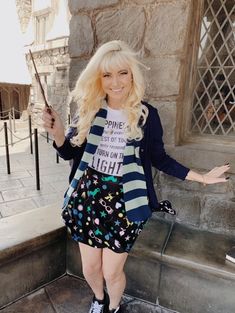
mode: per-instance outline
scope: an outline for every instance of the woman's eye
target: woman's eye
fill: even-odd
[[[103,74],[103,77],[110,77],[110,74]]]
[[[123,75],[127,75],[129,73],[126,71],[124,71],[119,74]]]

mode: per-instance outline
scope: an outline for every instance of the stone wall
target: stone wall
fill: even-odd
[[[69,6],[72,16],[70,24],[69,53],[71,58],[69,78],[69,87],[73,89],[76,79],[97,47],[108,40],[120,39],[126,41],[140,54],[141,62],[150,67],[150,71],[145,70],[144,74],[147,82],[146,99],[157,108],[160,114],[164,130],[164,140],[167,151],[187,166],[203,171],[227,160],[232,162],[232,158],[226,158],[221,155],[208,152],[207,158],[204,149],[190,150],[185,146],[178,147],[176,139],[181,122],[181,113],[183,109],[184,88],[182,86],[187,85],[185,80],[188,62],[188,48],[195,38],[190,38],[190,29],[196,14],[193,0],[82,0],[69,0]],[[168,199],[172,201],[178,213],[177,219],[182,222],[198,228],[235,235],[235,206],[234,185],[232,181],[225,185],[219,185],[203,187],[200,183],[182,182],[159,172],[155,177],[156,189],[160,199]],[[71,110],[76,110],[73,104]]]
[[[184,47],[186,42],[191,0],[166,0],[150,1],[144,0],[126,1],[115,0],[97,1],[84,1],[70,0],[69,4],[72,17],[70,25],[69,53],[72,60],[70,71],[70,87],[73,88],[76,77],[96,48],[96,47],[109,40],[118,39],[124,40],[140,53],[140,57],[145,65],[151,68],[150,71],[145,70],[144,73],[147,83],[147,87],[146,98],[154,105],[158,107],[164,124],[165,132],[165,140],[166,144],[174,144],[175,138],[174,132],[176,117],[176,106],[177,100],[180,94],[180,84],[183,60],[185,56],[185,51]]]

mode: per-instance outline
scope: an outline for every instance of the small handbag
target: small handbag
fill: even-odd
[[[172,215],[176,215],[176,211],[172,208],[172,205],[170,201],[168,200],[163,200],[159,202],[159,207],[153,211],[156,212],[162,212]]]

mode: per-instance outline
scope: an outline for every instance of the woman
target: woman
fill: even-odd
[[[94,293],[94,296],[89,313],[98,313],[107,312],[118,313],[122,312],[120,302],[126,283],[123,268],[129,252],[147,220],[151,215],[152,210],[158,208],[159,204],[154,190],[151,169],[152,165],[168,174],[179,178],[210,184],[228,181],[223,175],[229,168],[229,164],[214,169],[206,174],[199,174],[183,166],[166,154],[162,140],[162,126],[156,109],[142,100],[144,96],[144,82],[140,69],[141,64],[137,59],[135,54],[123,41],[110,41],[100,47],[91,59],[78,79],[74,92],[74,97],[78,104],[78,119],[65,137],[62,123],[58,115],[54,110],[50,113],[45,109],[43,114],[44,126],[49,133],[54,136],[54,145],[61,157],[67,160],[73,160],[70,178],[71,183],[65,197],[65,205],[62,216],[72,235],[73,239],[79,243],[83,268],[83,274]],[[107,288],[108,294],[104,291],[104,280]]]

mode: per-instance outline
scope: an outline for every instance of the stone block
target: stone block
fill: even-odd
[[[119,0],[84,0],[80,1],[74,0],[69,0],[69,7],[71,14],[78,14],[76,13],[80,10],[89,10],[100,9],[117,4],[121,1]]]
[[[0,204],[0,211],[2,216],[5,217],[14,215],[36,208],[36,206],[35,202],[31,199],[24,199],[22,200],[6,202]]]
[[[141,256],[137,257],[132,255],[130,255],[127,260],[125,267],[125,271],[127,279],[127,285],[125,291],[126,293],[138,298],[146,300],[151,302],[156,303],[158,293],[159,293],[158,286],[159,288],[160,270],[160,264],[157,262],[151,262],[148,260],[141,259]]]
[[[223,313],[232,312],[232,307],[235,308],[235,301],[233,295],[235,284],[235,267],[229,262],[225,260],[225,255],[229,248],[235,244],[235,237],[226,236],[206,231],[201,231],[176,223],[174,226],[165,251],[162,258],[163,259],[161,276],[159,300],[159,304],[176,310],[182,313],[199,313],[203,312],[214,313]]]
[[[177,220],[185,224],[192,225],[198,227],[199,227],[200,223],[201,206],[200,201],[200,195],[196,193],[189,193],[186,191],[174,189],[167,187],[163,187],[161,188],[161,192],[162,200],[167,199],[171,202],[174,209],[176,210],[177,214]]]
[[[178,96],[179,92],[180,84],[180,77],[181,63],[179,57],[166,57],[150,58],[151,57],[144,59],[144,64],[149,67],[150,67],[150,71],[145,71],[144,76],[146,80],[146,98],[153,98],[174,97]]]
[[[9,174],[1,174],[0,177],[0,181],[8,181],[12,179],[19,179],[28,177],[32,177],[29,172],[25,170],[25,171],[12,172],[11,175],[11,177],[9,177]]]
[[[83,69],[84,69],[87,64],[87,62],[89,61],[85,60],[74,58],[75,59],[71,59],[69,74],[69,84],[70,90],[73,90],[76,84],[76,82]]]
[[[232,237],[201,230],[177,223],[175,223],[170,236],[164,253],[162,257],[162,261],[172,265],[190,269],[193,271],[204,272],[209,272],[219,277],[228,278],[233,278],[235,281],[235,267],[225,261],[225,254],[235,243],[235,237]]]
[[[161,275],[161,279],[159,301],[160,305],[179,311],[181,313],[223,313],[234,312],[235,304],[234,292],[235,286],[235,281],[233,280],[220,278],[212,275],[201,272],[192,271],[163,265]]]
[[[0,220],[0,288],[1,292],[0,299],[0,307],[9,303],[60,276],[64,274],[66,270],[66,237],[65,229],[61,221],[60,215],[56,205],[52,205],[42,208],[36,209],[13,216],[7,217]]]
[[[158,2],[155,0],[133,0],[130,2],[137,4],[143,5],[144,4],[152,4]],[[127,2],[130,0],[126,0]]]
[[[174,157],[181,162],[191,168],[200,169],[210,170],[214,167],[225,164],[229,162],[231,166],[229,174],[235,174],[235,162],[234,153],[233,149],[231,145],[229,147],[224,145],[219,146],[213,145],[213,146],[207,143],[203,143],[202,140],[200,143],[186,144],[182,146],[177,146],[171,149],[171,152]],[[221,184],[218,185],[221,186]]]
[[[226,196],[218,195],[207,195],[203,200],[204,204],[202,208],[200,224],[202,229],[207,229],[211,231],[223,233],[235,236],[235,202],[227,199]]]
[[[15,189],[3,191],[2,194],[5,201],[11,201],[19,199],[25,199],[30,197],[37,196],[44,194],[50,194],[54,192],[54,189],[48,184],[44,184],[41,188],[41,190],[35,190],[37,189],[33,186],[27,187],[23,187],[19,189]]]
[[[49,285],[45,287],[47,293],[51,301],[56,312],[84,312],[88,312],[93,295],[93,294],[86,282],[67,275]]]
[[[181,191],[187,191],[191,193],[197,192],[202,194],[204,195],[206,194],[217,193],[221,194],[230,193],[230,188],[231,188],[229,183],[223,184],[216,184],[204,186],[202,183],[185,180],[183,181],[179,179],[172,176],[167,175],[162,172],[159,172],[159,181],[161,186],[166,186],[170,189],[177,189]],[[205,173],[205,170],[195,169],[195,171]],[[168,147],[166,147],[166,151],[172,156],[171,151],[168,152]]]
[[[175,145],[175,141],[176,123],[176,102],[155,102],[155,101],[150,103],[159,110],[158,111],[161,121],[163,129],[163,141],[165,145]]]
[[[96,20],[96,32],[98,44],[99,45],[108,41],[113,40],[122,40],[126,42],[133,48],[137,51],[141,49],[145,30],[146,19],[145,14],[143,8],[135,7],[128,7],[123,9],[101,12],[97,15]]]
[[[34,312],[41,313],[53,313],[55,312],[50,300],[44,290],[45,289],[40,289],[39,291],[32,293],[34,294],[27,297],[26,297],[1,310],[1,313],[10,313],[19,312],[30,313]]]
[[[56,192],[51,193],[53,194],[43,195],[35,197],[32,198],[35,203],[36,203],[37,207],[39,207],[49,205],[57,205],[58,213],[61,212],[63,201],[63,194],[65,193],[61,192],[58,193]],[[64,192],[66,190],[65,188]]]
[[[0,303],[0,307],[7,304],[45,284],[64,274],[66,270],[65,255],[66,246],[64,241],[61,237],[57,242],[51,243],[47,246],[39,250],[34,251],[22,257],[15,258],[15,260],[5,264],[0,267],[0,288],[1,292]]]
[[[70,23],[70,27],[69,48],[69,54],[71,58],[77,57],[90,56],[94,46],[94,38],[92,26],[90,17],[86,15],[84,15],[78,14],[80,15],[72,16]]]
[[[83,278],[82,267],[81,258],[80,253],[79,246],[75,241],[71,239],[70,235],[68,233],[67,242],[67,262],[66,260],[67,266],[67,273]]]
[[[175,54],[183,52],[183,48],[185,44],[185,39],[187,31],[187,27],[189,10],[190,3],[182,0],[172,2],[168,3],[159,3],[154,7],[149,6],[148,10],[151,16],[146,30],[145,43],[145,48],[149,51],[151,56],[157,56],[160,54]]]
[[[170,223],[162,219],[156,218],[155,213],[154,216],[148,221],[133,248],[128,259],[126,264],[127,286],[126,292],[132,296],[144,299],[151,302],[156,303],[157,298],[160,275],[160,267],[161,255],[163,251],[166,241],[170,231],[171,227]]]
[[[0,190],[2,191],[11,189],[18,188],[22,187],[22,185],[20,181],[21,180],[12,180],[10,181],[4,181],[0,182]]]

